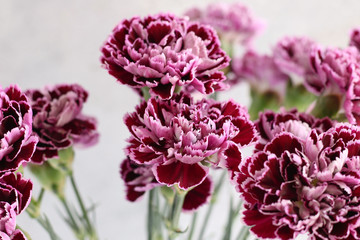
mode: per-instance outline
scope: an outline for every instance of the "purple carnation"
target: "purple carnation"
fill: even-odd
[[[135,17],[129,20],[124,20],[115,28],[102,48],[102,54],[101,61],[110,74],[123,84],[128,85],[138,90],[144,87],[150,88],[150,93],[164,99],[168,99],[172,97],[176,87],[189,86],[205,94],[209,94],[215,91],[224,89],[226,86],[223,82],[225,77],[221,69],[226,67],[229,62],[229,58],[220,47],[220,43],[215,31],[209,26],[189,22],[183,18],[178,18],[170,14],[160,14],[143,18]]]
[[[164,184],[160,184],[156,179],[153,173],[151,165],[138,164],[128,158],[127,158],[121,163],[120,170],[120,174],[122,178],[125,183],[126,189],[126,197],[129,201],[133,202],[138,200],[144,195],[146,191],[150,190],[158,186],[164,186]],[[186,211],[192,211],[196,210],[201,206],[208,202],[213,191],[212,182],[209,176],[200,184],[188,191],[184,199],[183,210]]]
[[[358,50],[359,52],[360,50],[360,28],[356,28],[352,30],[350,37],[350,41],[349,45],[352,46],[356,47]]]
[[[256,153],[241,164],[239,172],[235,173],[235,180],[237,189],[241,194],[245,201],[244,221],[258,237],[267,238],[294,239],[298,234],[307,233],[310,239],[317,240],[324,239],[359,239],[360,225],[360,176],[359,171],[360,161],[360,127],[347,124],[339,124],[319,134],[317,129],[290,131],[285,130],[273,137],[265,146],[263,150]]]
[[[288,74],[295,74],[299,76],[304,77],[308,72],[312,70],[312,68],[310,60],[310,56],[313,49],[317,44],[313,41],[304,37],[285,37],[278,42],[273,51],[274,59],[277,64],[282,71]]]
[[[187,211],[187,212],[191,211],[195,211],[199,209],[199,207],[200,207],[206,204],[210,201],[212,195],[213,189],[213,183],[210,177],[211,176],[207,176],[202,183],[193,188],[189,191],[187,193],[184,200],[183,207],[183,211]]]
[[[136,163],[128,158],[124,159],[120,166],[120,174],[126,186],[126,196],[127,200],[133,202],[137,200],[142,197],[145,192],[157,186],[163,185],[156,181],[155,177],[152,171],[151,166],[145,165],[140,165]]]
[[[347,118],[350,123],[360,125],[360,69],[356,69],[352,68],[349,70],[351,71],[349,79],[350,84],[347,90],[345,99],[344,103],[344,107],[345,113]]]
[[[249,51],[244,54],[242,58],[238,59],[234,59],[232,66],[233,71],[236,76],[236,79],[241,80],[245,80],[249,82],[252,87],[256,89],[260,92],[264,92],[270,90],[278,92],[280,96],[284,96],[286,86],[289,76],[283,73],[274,62],[274,58],[270,56],[266,55],[260,55],[253,51]]]
[[[24,179],[20,173],[7,173],[0,178],[0,239],[19,240],[26,240],[26,238],[20,230],[16,230],[16,216],[18,215],[27,207],[31,200],[32,187],[32,183],[30,180]]]
[[[37,138],[32,135],[32,111],[28,99],[17,86],[11,86],[5,89],[0,88],[0,163],[0,176],[9,171],[14,171],[24,162],[30,161],[31,156],[32,156],[36,146]]]
[[[0,239],[3,240],[27,240],[27,239],[23,233],[22,234],[21,230],[17,229],[18,230],[13,231],[11,235],[8,235],[7,233],[0,231]]]
[[[327,79],[325,78],[318,72],[317,65],[319,62],[318,54],[320,51],[321,47],[311,40],[307,38],[301,37],[285,37],[278,42],[273,51],[274,59],[280,70],[289,75],[290,75],[295,82],[298,81],[297,78],[300,77],[301,81],[309,91],[317,95],[320,95],[327,85]]]
[[[320,61],[317,61],[318,65],[316,67],[319,71],[319,76],[326,78],[322,81],[330,81],[330,85],[336,85],[339,90],[342,93],[346,92],[349,87],[351,80],[352,74],[355,69],[360,69],[359,65],[360,59],[360,55],[357,50],[353,47],[349,47],[345,49],[332,48],[328,48],[319,54]],[[325,73],[320,73],[321,70]]]
[[[343,107],[346,115],[350,123],[359,124],[359,113],[360,107],[359,103],[360,97],[359,83],[360,75],[360,53],[353,47],[349,47],[345,49],[329,48],[323,51],[318,54],[319,61],[317,61],[317,67],[319,74],[324,80],[328,82],[327,91],[328,94],[337,94],[342,101],[344,101]]]
[[[168,186],[178,184],[180,188],[187,189],[200,184],[207,177],[209,169],[208,165],[225,165],[234,158],[227,155],[227,149],[234,145],[238,148],[253,142],[256,137],[256,132],[253,124],[249,119],[247,112],[243,107],[231,101],[220,103],[213,100],[205,99],[196,103],[187,95],[177,95],[171,100],[163,100],[152,98],[148,101],[144,101],[136,108],[136,112],[126,115],[124,120],[133,137],[128,140],[130,144],[127,148],[127,153],[130,158],[137,163],[151,166],[157,181]],[[241,159],[240,151],[236,159]]]
[[[269,110],[264,112],[259,115],[259,119],[254,123],[259,133],[259,140],[256,145],[255,151],[262,151],[267,143],[268,143],[279,134],[283,132],[290,132],[302,139],[306,139],[308,137],[310,130],[315,130],[319,134],[326,131],[334,126],[335,122],[327,117],[320,119],[318,119],[311,115],[306,113],[300,113],[295,109],[287,111],[281,107],[279,114]]]
[[[31,162],[41,164],[46,160],[58,156],[58,151],[69,147],[75,144],[86,147],[95,144],[98,139],[98,134],[96,130],[96,119],[86,116],[81,113],[84,102],[87,100],[88,94],[82,87],[76,84],[69,85],[64,84],[46,88],[42,90],[33,89],[26,92],[30,100],[33,111],[33,130],[39,138],[39,142]]]
[[[204,24],[208,24],[215,28],[221,37],[227,39],[231,41],[235,40],[240,41],[245,44],[250,43],[254,36],[258,34],[264,27],[264,22],[254,16],[254,15],[247,7],[240,3],[234,3],[230,4],[222,3],[215,3],[208,5],[206,9],[202,10],[198,8],[194,8],[187,11],[185,14],[187,16],[193,21],[198,21]]]
[[[12,235],[13,231],[14,232],[16,225],[16,214],[15,210],[17,206],[15,202],[11,205],[7,202],[1,201],[0,204],[0,234],[2,233],[8,235]]]

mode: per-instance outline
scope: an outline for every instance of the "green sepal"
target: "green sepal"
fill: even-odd
[[[26,211],[30,217],[36,219],[40,217],[41,211],[41,202],[38,201],[33,198],[32,197],[31,201],[26,209]]]
[[[174,200],[175,194],[174,190],[171,188],[166,186],[162,186],[161,188],[160,186],[160,191],[163,196],[169,204],[172,204]]]
[[[226,53],[230,58],[231,59],[233,59],[234,51],[234,45],[233,41],[229,41],[227,38],[220,35],[219,36],[221,44],[221,47]]]
[[[24,168],[21,164],[15,172],[16,173],[22,173],[20,174],[24,175]]]
[[[47,160],[47,161],[53,168],[61,171],[67,174],[70,174],[72,171],[72,167],[75,153],[71,146],[69,148],[61,150],[60,150],[58,154],[59,154],[58,158],[55,158]]]
[[[339,122],[348,122],[348,119],[346,115],[344,114],[346,113],[338,113],[333,119]]]
[[[340,109],[341,105],[341,96],[337,95],[327,95],[323,96],[320,96],[317,100],[315,106],[312,111],[311,114],[318,118],[328,117],[330,118],[334,118]]]
[[[142,86],[141,91],[146,102],[149,98],[150,99],[151,96],[149,90],[150,92],[150,88],[148,87],[143,87]]]
[[[70,146],[69,148],[60,150],[58,154],[59,154],[58,158],[49,159],[41,165],[29,164],[29,168],[31,172],[35,175],[45,189],[54,193],[60,198],[64,198],[64,191],[67,177],[71,174],[74,157],[74,151]]]
[[[271,91],[261,92],[259,92],[252,88],[251,91],[251,97],[252,101],[250,106],[249,108],[249,112],[251,120],[254,120],[258,118],[258,114],[266,109],[277,111],[280,108],[281,104],[281,99],[279,95],[275,92]]]
[[[304,112],[310,105],[312,103],[316,100],[316,96],[307,90],[304,85],[300,84],[299,85],[295,85],[290,81],[288,81],[285,98],[284,104],[285,108],[290,109],[295,108],[300,112]]]
[[[30,170],[40,182],[43,188],[56,194],[59,198],[64,198],[65,194],[64,192],[66,180],[68,174],[63,172],[63,171],[53,167],[47,162],[45,162],[41,165],[30,164],[28,165]]]

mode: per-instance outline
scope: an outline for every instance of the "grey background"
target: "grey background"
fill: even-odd
[[[132,110],[139,99],[128,87],[120,85],[100,67],[99,59],[100,53],[99,48],[117,23],[124,18],[161,12],[170,12],[181,14],[193,5],[202,6],[215,1],[205,0],[192,1],[186,0],[135,0],[131,1],[117,0],[64,0],[60,1],[50,0],[0,0],[0,84],[4,87],[16,82],[22,89],[41,87],[48,84],[77,82],[89,91],[90,97],[83,112],[97,117],[101,136],[99,144],[94,147],[76,152],[75,167],[75,175],[87,203],[91,201],[97,203],[97,224],[101,239],[117,240],[122,239],[145,239],[145,230],[146,198],[136,204],[125,201],[123,184],[118,174],[119,164],[124,157],[123,149],[126,144],[125,140],[129,135],[122,121],[124,114]],[[256,45],[259,51],[267,52],[280,37],[287,35],[306,35],[325,45],[344,46],[348,43],[348,35],[352,27],[360,26],[360,0],[304,0],[300,1],[282,0],[244,0],[254,13],[267,21],[267,28],[257,40]],[[62,222],[57,213],[61,208],[54,197],[49,194],[44,198],[44,209],[48,214],[56,229],[64,239],[74,239]],[[222,231],[226,216],[228,203],[222,200],[217,208],[215,219],[210,223],[208,239],[218,239],[218,234]],[[30,220],[25,213],[18,217],[18,224],[30,233],[34,240],[48,239],[47,235],[36,222]],[[233,98],[244,105],[249,103],[246,86],[241,85],[221,95],[222,99]],[[229,186],[222,192],[224,196],[232,193]],[[35,195],[39,189],[35,181]],[[182,224],[186,227],[186,216]],[[70,191],[69,198],[73,197]]]

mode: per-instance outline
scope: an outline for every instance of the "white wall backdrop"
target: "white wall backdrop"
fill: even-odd
[[[139,15],[151,14],[161,12],[170,12],[181,14],[192,5],[202,6],[215,1],[209,0],[192,1],[188,0],[67,0],[57,1],[33,0],[29,1],[19,0],[0,0],[0,84],[4,87],[16,82],[22,89],[42,87],[47,84],[64,83],[79,83],[90,92],[90,97],[85,108],[85,113],[96,116],[99,122],[100,142],[94,147],[76,152],[75,167],[75,175],[87,203],[91,201],[97,204],[97,226],[102,240],[122,240],[145,239],[145,229],[146,199],[135,204],[125,201],[124,188],[118,173],[119,163],[124,157],[123,149],[126,144],[125,140],[129,135],[122,121],[124,114],[132,110],[139,99],[128,87],[118,84],[99,64],[100,47],[112,29],[121,19]],[[278,0],[243,0],[256,14],[267,21],[267,28],[255,43],[260,51],[269,51],[272,45],[283,35],[307,35],[325,45],[343,46],[347,45],[349,33],[352,27],[360,26],[360,0],[304,0],[300,1]],[[44,209],[48,214],[56,229],[64,239],[74,239],[57,214],[61,207],[53,196],[47,194],[44,200]],[[34,240],[45,240],[49,237],[36,222],[31,221],[24,212],[18,219],[18,223],[24,229],[29,232]],[[244,104],[248,103],[245,87],[239,86],[220,96],[224,99],[231,97]],[[216,232],[222,230],[221,222],[211,222],[211,232],[207,239],[217,239]],[[227,210],[227,202],[220,205],[216,213],[218,219],[226,216]],[[222,194],[230,194],[227,190]],[[39,189],[35,185],[35,192]]]

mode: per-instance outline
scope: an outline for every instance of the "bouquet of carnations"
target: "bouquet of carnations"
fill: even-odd
[[[101,48],[101,64],[117,81],[132,88],[139,96],[139,102],[134,111],[124,116],[124,123],[130,132],[124,158],[120,165],[120,175],[126,187],[126,199],[133,202],[147,195],[147,240],[178,239],[210,239],[214,231],[218,239],[294,239],[301,234],[312,240],[360,239],[360,29],[354,29],[351,33],[348,46],[344,48],[323,46],[305,37],[285,37],[279,41],[268,55],[259,53],[253,48],[252,41],[265,26],[263,20],[256,18],[245,5],[235,4],[211,4],[205,9],[194,8],[179,16],[164,13],[122,20],[114,29]],[[0,162],[0,239],[24,240],[31,238],[16,223],[16,216],[24,210],[44,227],[52,240],[62,239],[41,209],[41,199],[46,192],[53,192],[64,207],[63,217],[77,239],[100,239],[91,215],[96,207],[85,205],[73,175],[72,166],[75,146],[93,146],[97,141],[96,119],[81,113],[88,94],[80,85],[61,84],[22,92],[17,85],[0,90],[0,130],[1,135]],[[229,205],[220,207],[229,213],[227,219],[216,219],[219,229],[206,228],[222,189],[227,183],[237,191],[237,197],[229,196]],[[240,83],[249,85],[251,104],[247,107],[232,100],[218,101],[225,98],[224,91]],[[31,196],[33,183],[22,175],[27,168],[39,181],[41,188],[38,198]],[[78,203],[77,209],[67,198],[64,190],[69,179]],[[200,208],[205,210],[204,215],[197,214]]]

